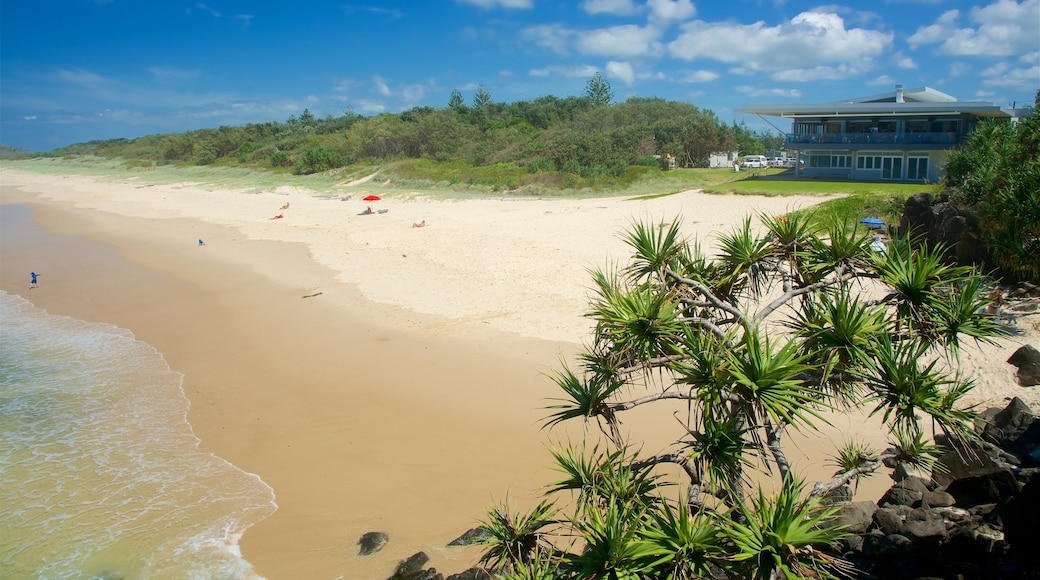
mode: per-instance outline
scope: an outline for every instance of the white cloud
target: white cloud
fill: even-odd
[[[948,77],[958,77],[966,75],[972,71],[972,67],[966,63],[957,61],[950,64],[948,71]]]
[[[736,92],[752,97],[773,97],[794,98],[799,99],[804,98],[805,94],[801,90],[795,89],[766,89],[744,85],[734,86]]]
[[[1020,3],[1013,0],[997,0],[987,6],[971,8],[969,19],[974,26],[962,28],[957,25],[961,15],[958,10],[951,10],[941,15],[934,24],[921,27],[908,38],[909,45],[914,48],[924,45],[937,44],[936,51],[941,54],[960,56],[1008,56],[1035,49],[1040,33],[1040,0],[1025,0]]]
[[[606,72],[607,76],[618,79],[626,84],[631,85],[635,79],[635,75],[632,67],[629,63],[625,62],[609,61],[606,66]]]
[[[196,3],[193,7],[197,10],[202,11],[207,13],[214,18],[220,18],[221,14],[220,12],[207,5],[203,3]]]
[[[879,85],[890,86],[896,84],[895,79],[888,75],[881,75],[865,83],[869,86],[881,86]]]
[[[838,69],[861,72],[874,66],[874,59],[883,53],[893,38],[893,34],[861,28],[847,28],[841,16],[832,12],[811,11],[801,13],[789,21],[773,27],[766,27],[762,21],[747,25],[732,23],[710,23],[698,20],[683,25],[681,34],[667,46],[673,56],[685,60],[708,59],[730,63],[740,63],[743,68],[751,70],[785,68],[795,68],[801,71],[812,71],[822,66],[839,63]],[[817,75],[806,75],[815,78],[822,78]]]
[[[979,72],[984,85],[990,87],[1006,87],[1026,91],[1035,91],[1037,81],[1040,77],[1040,65],[1036,64],[1029,66],[1018,67],[1003,63],[999,63]]]
[[[563,55],[569,54],[569,45],[571,40],[576,34],[576,32],[561,25],[555,24],[550,25],[540,25],[527,28],[522,31],[522,36],[532,41],[535,45]]]
[[[599,70],[595,67],[590,65],[574,65],[572,66],[552,66],[529,71],[529,75],[539,77],[549,77],[554,76],[572,78],[588,78],[593,76]]]
[[[578,33],[576,48],[583,54],[629,58],[643,56],[656,56],[662,52],[662,45],[658,40],[660,33],[656,28],[631,25],[623,25]]]
[[[356,110],[365,114],[376,114],[384,112],[386,110],[386,106],[381,102],[362,99],[355,102]]]
[[[455,0],[463,4],[470,4],[488,10],[496,8],[526,9],[533,7],[533,0]]]
[[[391,91],[386,80],[380,76],[376,75],[372,79],[372,83],[374,88],[379,95],[387,96],[391,95]]]
[[[704,70],[699,70],[691,73],[680,79],[683,82],[697,83],[710,82],[718,79],[720,75],[712,71]]]
[[[86,88],[98,88],[102,86],[109,85],[110,81],[99,75],[78,68],[73,70],[65,69],[58,69],[54,75],[54,79],[60,82]]]
[[[247,14],[237,14],[233,17],[241,23],[243,27],[248,27],[251,23],[254,17],[253,15]]]
[[[23,117],[23,119],[27,121],[32,121],[37,119],[37,116],[35,115],[28,115]]]
[[[672,21],[685,20],[696,16],[696,9],[690,0],[647,0],[647,5],[650,9],[650,19],[654,21]]]
[[[402,97],[408,104],[413,104],[420,101],[425,95],[426,91],[425,87],[420,84],[413,84],[405,86],[402,90]]]
[[[843,63],[836,66],[830,66],[824,65],[808,68],[800,68],[781,70],[775,72],[771,74],[770,78],[775,81],[794,82],[805,82],[825,80],[833,80],[847,78],[861,74],[866,71],[857,67],[848,65]]]
[[[893,54],[892,58],[896,66],[901,69],[914,69],[918,68],[917,63],[910,57],[898,51]]]
[[[588,14],[593,15],[598,14],[629,15],[636,14],[640,9],[630,0],[586,0],[581,3],[581,8]]]

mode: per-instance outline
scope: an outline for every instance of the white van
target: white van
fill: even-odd
[[[748,155],[743,158],[742,166],[746,168],[764,168],[769,166],[768,159],[763,155]]]

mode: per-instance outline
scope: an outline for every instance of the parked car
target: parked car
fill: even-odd
[[[748,168],[764,168],[769,166],[768,161],[766,157],[762,155],[749,155],[744,157],[742,164],[743,167]]]

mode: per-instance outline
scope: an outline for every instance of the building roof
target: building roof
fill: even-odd
[[[955,114],[968,113],[980,117],[1012,117],[1013,113],[991,102],[977,101],[957,101],[954,97],[929,87],[921,87],[907,90],[898,84],[895,90],[891,92],[849,99],[830,103],[814,104],[776,104],[744,105],[736,111],[740,113],[782,117],[835,117],[868,115],[873,116],[898,116],[932,114]]]

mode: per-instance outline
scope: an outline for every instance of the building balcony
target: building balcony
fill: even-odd
[[[945,148],[959,144],[958,133],[949,132],[922,132],[918,133],[834,133],[812,134],[787,134],[785,140],[786,145],[796,147],[806,145],[817,145],[841,147],[856,146],[910,146],[916,148],[934,148],[938,146]]]

